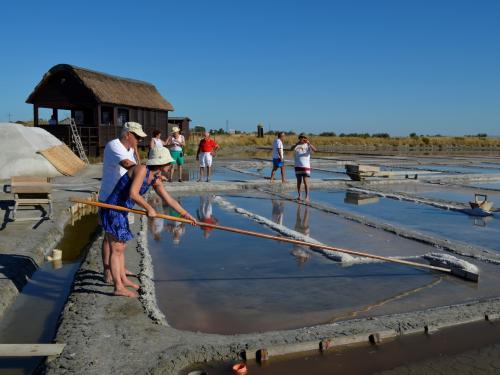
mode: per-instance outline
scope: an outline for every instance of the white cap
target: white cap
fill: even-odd
[[[134,122],[126,122],[123,127],[123,129],[125,129],[137,135],[142,138],[148,137],[147,136],[147,134],[143,131],[142,126],[140,123]]]

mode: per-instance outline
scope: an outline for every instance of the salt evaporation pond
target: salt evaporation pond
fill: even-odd
[[[410,167],[412,168],[430,171],[437,171],[445,173],[450,173],[473,174],[499,174],[500,172],[498,169],[492,168],[483,167],[475,166],[469,166],[447,165],[435,165],[431,164],[427,165],[423,165],[419,164],[420,165],[415,165]]]
[[[236,181],[255,180],[257,177],[250,175],[231,170],[223,166],[219,166],[215,165],[211,169],[211,173],[210,180],[215,181]],[[183,177],[185,180],[196,181],[199,179],[199,174],[200,168],[196,167],[191,167],[183,166]],[[174,182],[178,177],[178,173],[175,169],[174,176]],[[205,180],[206,178],[205,174],[203,180]]]
[[[485,284],[478,285],[445,275],[388,263],[361,264],[345,267],[317,253],[304,249],[310,256],[306,261],[292,254],[299,248],[293,245],[215,230],[208,232],[196,227],[184,226],[179,231],[173,223],[153,224],[149,227],[157,233],[149,233],[149,247],[153,260],[158,304],[171,326],[180,329],[225,334],[232,334],[296,328],[362,316],[401,312],[467,300],[491,297],[498,294],[498,272],[487,272],[484,277]],[[239,214],[227,211],[214,202],[211,206],[211,219],[216,218],[219,224],[276,235],[276,233]],[[182,205],[192,213],[198,212],[202,219],[208,211],[205,197],[184,197]],[[334,216],[313,209],[310,215],[311,233],[323,232],[325,218]],[[370,249],[383,251],[384,240],[388,248],[404,240],[387,241],[384,233],[374,234],[371,239],[376,244]],[[272,200],[257,199],[253,202],[246,198],[252,209],[267,211],[272,218]],[[295,203],[285,202],[284,223],[294,222],[296,213]],[[338,232],[345,231],[344,243],[352,243],[349,234],[354,234],[359,229],[358,225],[345,224]],[[419,252],[426,252],[426,246],[407,242]],[[229,197],[235,203],[240,198]],[[401,249],[391,250],[401,255]],[[369,243],[369,239],[362,239],[363,244]],[[340,225],[336,220],[332,225]]]
[[[393,224],[405,226],[412,229],[436,234],[440,236],[481,246],[500,251],[500,243],[498,239],[500,235],[500,220],[492,217],[477,218],[459,212],[437,208],[429,205],[422,204],[385,198],[380,198],[377,203],[365,205],[354,205],[343,202],[347,192],[340,190],[327,191],[323,190],[317,190],[312,193],[312,200],[326,203],[340,208],[376,218]]]
[[[398,184],[400,185],[393,184],[384,186],[384,189],[390,189],[391,191],[413,195],[420,197],[433,198],[448,201],[460,202],[461,203],[468,204],[469,201],[473,201],[475,192],[468,189],[452,186],[446,186],[422,183],[424,184]],[[493,202],[495,207],[500,207],[500,192],[487,192],[488,200]]]
[[[493,189],[500,190],[500,182],[487,182],[483,183],[474,183],[469,186],[480,188]]]
[[[345,170],[331,170],[331,172],[320,170],[315,169],[313,164],[311,174],[311,179],[349,179],[345,174]],[[267,177],[268,178],[271,176],[272,168],[271,166],[266,166],[261,168],[248,168],[247,171],[254,173],[260,174],[263,178]],[[285,176],[287,180],[294,181],[296,180],[294,168],[295,167],[287,166],[285,170]],[[282,170],[278,169],[275,175],[275,179],[281,180],[281,171]]]

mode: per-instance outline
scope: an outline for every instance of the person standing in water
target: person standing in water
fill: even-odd
[[[301,133],[298,138],[298,142],[292,146],[291,150],[294,151],[295,167],[295,172],[297,183],[297,191],[298,195],[297,200],[301,202],[301,188],[302,182],[304,183],[305,197],[305,201],[308,202],[310,197],[309,196],[309,181],[311,173],[310,159],[311,153],[317,151],[316,147],[311,144],[308,138],[305,133]]]
[[[281,177],[282,183],[286,183],[285,170],[284,147],[283,143],[285,135],[285,132],[279,132],[276,138],[273,143],[272,148],[272,158],[273,168],[271,173],[270,182],[274,181],[276,171],[280,168],[281,172]]]
[[[137,204],[145,209],[149,218],[155,218],[156,210],[142,197],[152,186],[163,201],[177,211],[181,217],[188,219],[195,225],[196,221],[181,205],[166,192],[159,177],[164,166],[173,161],[166,148],[154,148],[151,153],[146,165],[137,165],[130,168],[118,181],[112,192],[104,203],[130,208]],[[111,274],[114,286],[114,292],[115,296],[138,297],[137,293],[126,288],[139,289],[139,286],[127,278],[125,271],[125,253],[127,242],[133,238],[129,225],[127,213],[103,207],[99,212],[99,216],[105,235],[105,239],[109,244],[111,250],[110,263]]]

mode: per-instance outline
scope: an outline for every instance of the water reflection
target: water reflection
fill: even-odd
[[[493,217],[491,216],[486,216],[482,217],[476,216],[469,216],[474,226],[482,227],[486,227],[488,223],[492,221]]]
[[[212,205],[213,195],[204,195],[200,197],[199,207],[197,210],[197,215],[198,221],[209,224],[216,224],[218,223],[217,219],[213,216]],[[208,238],[213,228],[202,226],[201,228],[203,231],[204,238]]]
[[[161,241],[161,233],[164,228],[164,219],[158,218],[149,218],[148,221],[150,231],[153,235],[154,241]],[[149,203],[157,212],[161,212],[162,205],[161,204],[162,202],[159,196],[156,195],[150,199]]]
[[[162,219],[163,218],[150,218],[148,221],[149,230],[153,236],[155,241],[161,241],[162,237],[162,232],[166,231],[171,234],[172,242],[173,244],[178,245],[182,236],[185,234],[185,224],[180,222]],[[157,196],[153,196],[149,202],[157,212],[162,212],[169,216],[180,217],[179,213],[169,206],[165,204],[162,204],[162,200]],[[176,199],[182,206],[181,198],[177,197]]]
[[[344,201],[345,203],[357,205],[361,205],[377,203],[379,202],[379,197],[375,195],[356,192],[346,191]]]
[[[280,225],[283,225],[284,213],[284,201],[282,200],[271,199],[272,205],[272,220],[276,223]]]
[[[309,217],[309,206],[297,204],[296,211],[295,231],[303,234],[308,237],[310,232]],[[310,257],[310,255],[307,251],[307,247],[305,247],[298,245],[294,245],[291,254],[295,257],[298,264],[300,266],[304,265]]]

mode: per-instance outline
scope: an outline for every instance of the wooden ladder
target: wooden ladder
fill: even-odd
[[[76,146],[80,159],[81,159],[87,164],[89,164],[89,161],[87,157],[81,141],[81,140],[74,118],[70,118],[70,124],[72,139]]]

